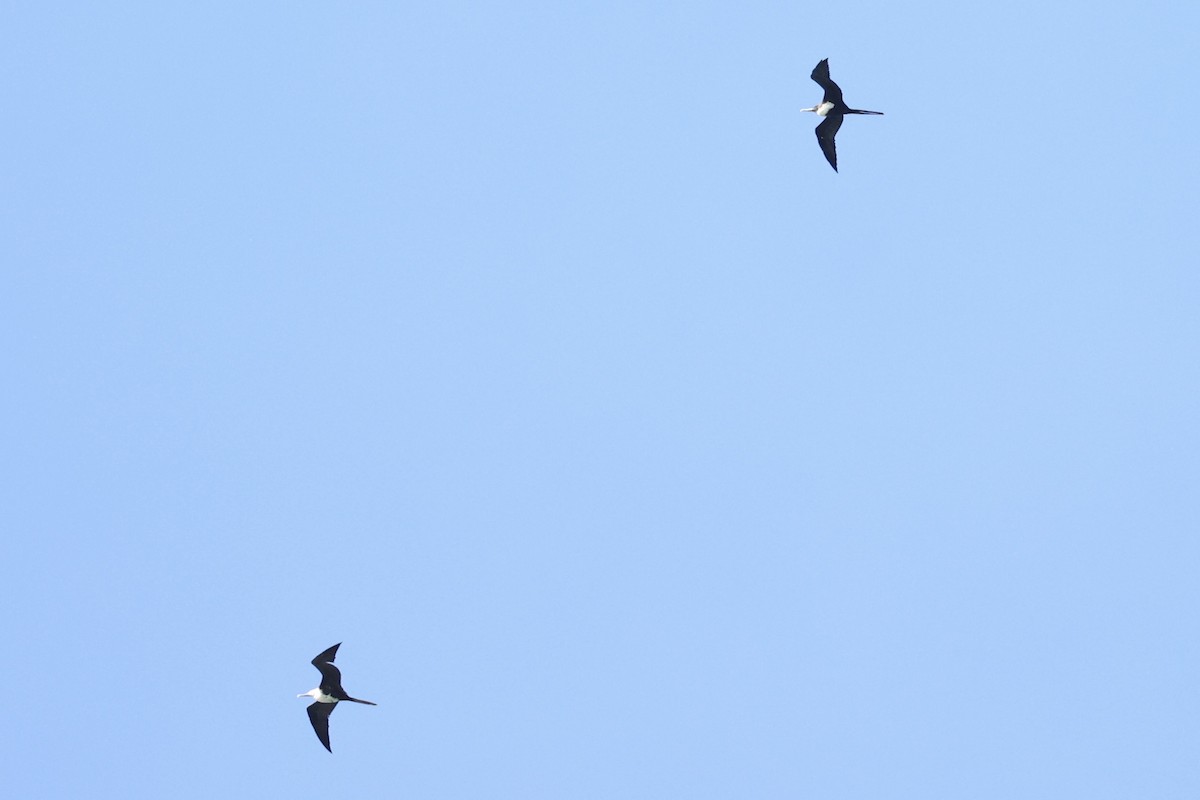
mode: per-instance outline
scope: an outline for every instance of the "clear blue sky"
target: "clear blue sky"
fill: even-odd
[[[785,798],[1197,798],[1200,794],[1197,615],[1200,610],[1200,226],[1195,5],[1184,3],[240,3],[10,3],[0,16],[2,463],[7,790],[12,797]],[[333,755],[319,747],[297,695],[317,684],[309,658],[338,641],[347,690],[380,705],[340,707],[332,719]],[[846,121],[835,175],[815,144],[811,68],[826,56],[851,105],[887,112]]]

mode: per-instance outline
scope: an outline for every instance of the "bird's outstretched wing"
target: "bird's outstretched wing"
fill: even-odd
[[[841,91],[837,84],[831,80],[827,58],[820,61],[813,70],[810,77],[824,89],[824,97],[823,102],[831,102],[839,106],[844,104]]]
[[[341,685],[341,674],[339,669],[331,663],[315,664],[321,673],[322,677],[320,684],[321,691],[328,695],[341,699],[345,699],[345,693]]]
[[[341,643],[339,643],[332,646],[314,658],[311,663],[319,669],[321,664],[326,663],[331,663],[335,661],[337,651]]]
[[[312,664],[320,671],[322,678],[320,685],[321,692],[342,699],[344,692],[341,687],[341,677],[340,670],[333,664],[340,642],[324,651],[312,660]]]
[[[836,172],[837,168],[837,159],[835,143],[835,136],[841,126],[843,119],[842,114],[830,114],[825,117],[824,121],[816,127],[815,132],[819,145],[827,160]]]
[[[332,753],[329,736],[329,718],[336,705],[335,703],[328,703],[314,702],[308,706],[307,711],[313,728],[318,738],[328,751]]]

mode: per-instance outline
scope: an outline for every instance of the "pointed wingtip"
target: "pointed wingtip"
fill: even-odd
[[[340,642],[323,651],[315,657],[313,659],[311,663],[319,668],[319,664],[326,663],[331,663],[335,660],[337,651],[340,646],[341,642]]]
[[[329,734],[329,718],[336,704],[327,704],[315,702],[308,706],[307,711],[312,727],[319,741],[328,751],[332,753]]]

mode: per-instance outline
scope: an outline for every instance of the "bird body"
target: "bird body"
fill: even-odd
[[[338,702],[347,701],[375,706],[376,703],[351,697],[342,689],[340,669],[333,665],[340,642],[319,654],[310,662],[321,672],[321,681],[318,687],[296,697],[312,697],[315,701],[307,707],[307,712],[316,735],[326,749],[332,752],[329,737],[329,718]]]
[[[815,129],[819,146],[833,169],[837,172],[837,160],[835,137],[842,124],[844,116],[848,114],[871,115],[882,115],[882,112],[858,110],[849,108],[844,101],[840,87],[830,77],[828,59],[823,59],[813,70],[810,77],[824,89],[824,97],[822,103],[802,111],[813,112],[825,119]]]

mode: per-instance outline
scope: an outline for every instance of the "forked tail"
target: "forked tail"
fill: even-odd
[[[378,704],[370,701],[362,700],[350,697],[346,697],[345,699],[353,702],[375,706]]]

